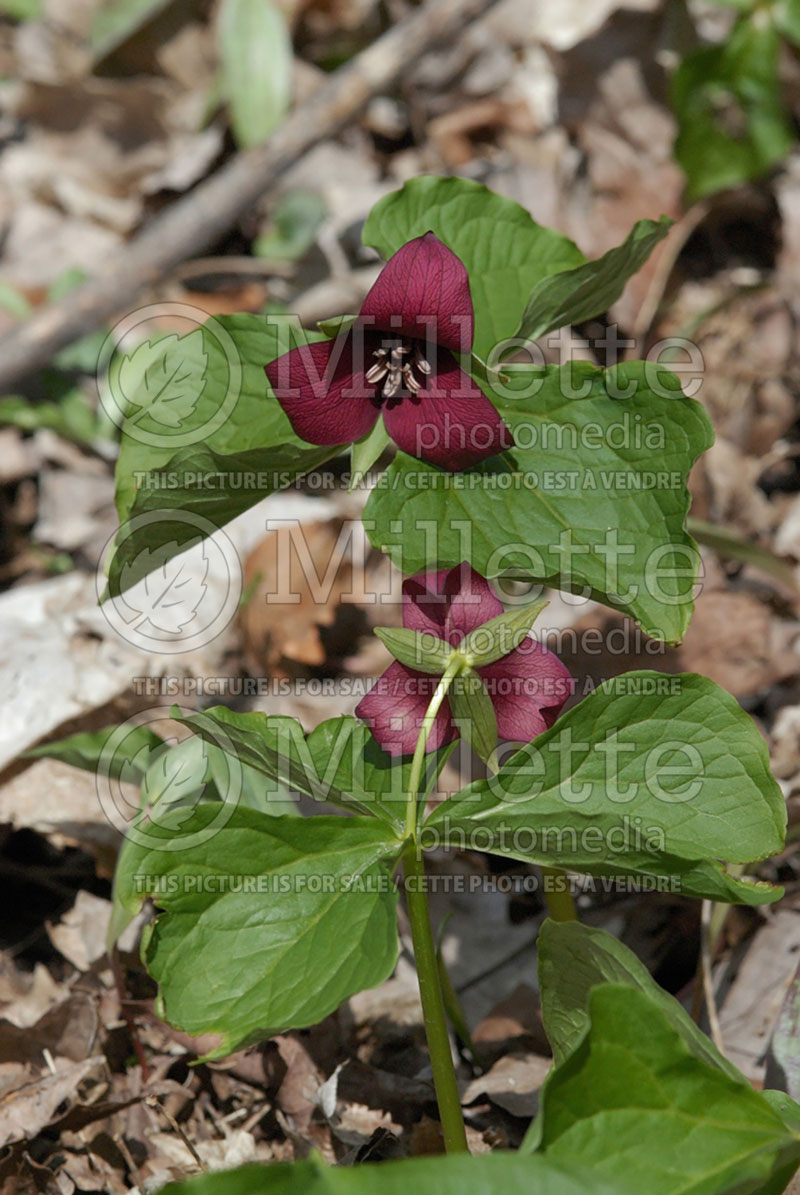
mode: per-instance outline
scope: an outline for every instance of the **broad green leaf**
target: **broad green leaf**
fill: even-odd
[[[638,221],[623,243],[607,252],[600,258],[543,279],[531,290],[516,336],[524,340],[535,340],[565,325],[578,323],[605,312],[615,303],[622,293],[628,280],[641,269],[657,244],[663,241],[674,221],[663,215],[658,222],[647,219]]]
[[[147,22],[169,6],[172,0],[102,0],[95,10],[90,33],[90,40],[95,61],[105,57],[122,44]]]
[[[233,133],[239,147],[248,148],[262,143],[282,120],[288,109],[291,96],[292,44],[284,15],[278,5],[269,0],[223,0],[219,14],[219,41],[222,94],[228,102]]]
[[[198,806],[189,819],[178,820],[178,809],[147,828],[151,838],[169,843],[175,833],[200,839],[187,850],[134,847],[122,855],[116,878],[116,896],[121,907],[133,914],[149,896],[161,911],[143,940],[142,951],[148,970],[159,985],[158,1014],[192,1035],[219,1034],[219,1042],[206,1057],[218,1057],[282,1030],[316,1024],[353,993],[378,984],[390,974],[397,960],[396,891],[387,869],[401,846],[384,825],[372,819],[329,817],[307,819],[272,817],[254,810],[236,808],[217,833],[212,833],[222,807],[212,802]]]
[[[231,776],[235,776],[238,785],[238,769],[241,768],[241,789],[236,800],[240,806],[258,810],[272,816],[300,816],[300,810],[286,787],[267,782],[261,770],[251,767],[237,757],[237,765],[232,768],[228,753],[222,746],[209,740],[203,740],[208,757],[210,778],[213,782],[210,792],[216,790],[222,800],[230,800]]]
[[[549,604],[547,599],[538,602],[513,608],[490,620],[467,634],[460,646],[460,651],[471,667],[478,668],[495,662],[517,648],[527,639],[536,619]]]
[[[253,713],[235,713],[222,706],[180,720],[197,734],[212,742],[218,742],[220,729],[231,742],[242,762],[262,772],[268,779],[320,801],[377,816],[394,828],[401,829],[409,788],[410,760],[396,760],[382,751],[364,724],[351,717],[334,718],[321,723],[307,737],[297,719]],[[424,792],[429,791],[451,751],[446,748],[430,754]]]
[[[717,1049],[709,1037],[701,1031],[680,1003],[660,987],[634,953],[608,932],[577,922],[556,922],[548,918],[541,927],[537,943],[539,979],[544,1027],[557,1065],[564,1061],[580,1043],[589,1025],[589,999],[592,988],[605,983],[626,984],[645,993],[660,1010],[694,1056],[723,1070],[733,1081],[746,1084],[747,1080]]]
[[[498,746],[498,731],[495,710],[483,680],[478,673],[466,669],[454,678],[448,697],[453,717],[461,735],[484,762],[488,761]]]
[[[453,649],[445,641],[430,633],[424,633],[401,627],[375,627],[374,632],[396,659],[411,668],[432,675],[442,675],[453,657]]]
[[[147,835],[151,834],[153,824],[167,820],[177,806],[185,811],[174,816],[181,819],[181,829],[193,811],[202,802],[230,802],[236,807],[254,809],[270,816],[297,815],[299,811],[285,790],[275,787],[270,792],[262,774],[237,758],[233,761],[219,744],[221,736],[212,742],[193,736],[175,744],[168,745],[153,735],[159,749],[155,751],[143,747],[120,778],[130,780],[141,779],[140,816],[146,812]],[[112,901],[112,914],[107,936],[110,949],[134,916],[122,904],[115,885]],[[140,848],[140,843],[129,838],[123,843],[120,860]],[[129,739],[145,728],[137,728],[122,743],[123,750],[132,749]],[[146,768],[143,777],[135,775],[134,764]],[[106,765],[106,774],[119,774],[111,769]],[[177,825],[175,819],[167,821],[168,825]]]
[[[780,37],[774,25],[761,12],[740,18],[728,40],[721,45],[703,48],[690,54],[682,62],[672,77],[672,102],[680,125],[674,152],[687,177],[687,193],[691,201],[761,176],[787,154],[795,138],[782,104],[777,70]]]
[[[172,559],[236,517],[258,501],[288,486],[299,476],[340,452],[338,448],[305,448],[292,443],[280,446],[270,446],[239,453],[221,454],[201,444],[181,449],[163,470],[148,473],[141,489],[136,491],[128,517],[121,525],[108,564],[108,595],[116,596],[140,581],[157,568],[164,570]],[[173,478],[183,479],[183,484],[170,488]]]
[[[660,1007],[643,991],[610,983],[594,989],[589,998],[590,1027],[580,1046],[546,1080],[541,1096],[540,1113],[522,1149],[536,1146],[545,1159],[584,1164],[600,1179],[612,1182],[623,1180],[652,1195],[714,1195],[719,1192],[761,1193],[772,1177],[800,1161],[800,1137],[787,1130],[780,1117],[756,1091],[696,1057]]]
[[[130,428],[145,419],[163,432],[183,427],[191,420],[205,386],[208,367],[208,357],[201,335],[196,336],[190,354],[186,341],[175,333],[143,341],[128,353],[117,351],[112,360],[112,385],[126,407],[126,424]]]
[[[130,515],[139,488],[147,484],[147,476],[165,468],[181,448],[205,447],[224,456],[268,447],[293,445],[309,450],[309,446],[295,436],[283,409],[272,393],[263,369],[268,363],[302,343],[322,339],[319,334],[304,331],[295,319],[240,314],[210,318],[201,326],[176,340],[163,336],[159,342],[168,360],[163,370],[182,379],[181,386],[199,395],[196,403],[175,429],[148,415],[146,395],[133,390],[121,393],[114,387],[113,368],[109,368],[109,402],[117,413],[131,407],[142,410],[135,423],[123,429],[117,473],[117,508],[121,521]],[[194,496],[189,489],[183,498],[190,509]],[[168,393],[160,398],[165,406],[170,400]]]
[[[494,777],[476,782],[439,805],[423,826],[423,846],[450,844],[602,876],[663,877],[662,889],[712,899],[758,903],[778,899],[782,890],[725,875],[717,860],[744,864],[782,849],[786,823],[785,800],[769,769],[767,747],[752,721],[731,696],[707,678],[691,674],[666,675],[642,670],[610,679],[506,763]]]
[[[689,623],[700,554],[683,526],[690,499],[685,480],[695,460],[713,441],[712,425],[700,404],[684,396],[675,375],[651,363],[633,362],[606,371],[584,363],[542,371],[510,366],[506,381],[486,390],[515,436],[516,448],[463,473],[448,473],[399,453],[373,491],[363,515],[369,537],[405,573],[456,566],[466,559],[488,579],[510,571],[561,589],[585,593],[635,618],[651,637],[679,642]]]
[[[362,235],[364,243],[375,248],[386,260],[408,241],[432,230],[461,260],[467,269],[475,314],[474,352],[481,358],[516,331],[531,290],[547,276],[582,265],[586,259],[574,243],[559,233],[536,224],[524,208],[475,182],[460,178],[423,177],[414,179],[379,201],[368,216]]]
[[[114,725],[97,731],[80,733],[41,745],[25,753],[26,758],[54,758],[70,765],[96,774],[101,765],[104,774],[114,779],[120,779],[133,783],[140,783],[154,753],[164,750],[164,740],[146,726],[133,727],[120,743],[109,753],[106,749],[110,739],[116,734],[118,727]]]
[[[267,381],[263,366],[302,342],[321,339],[316,333],[305,334],[295,320],[239,315],[211,320],[185,337],[160,341],[168,360],[165,372],[177,378],[182,393],[197,394],[197,400],[175,429],[147,412],[145,393],[112,391],[113,405],[125,409],[130,401],[143,412],[124,428],[116,472],[116,500],[121,526],[109,567],[109,592],[115,595],[147,574],[155,551],[163,552],[162,564],[198,539],[197,515],[213,528],[220,527],[269,494],[288,486],[301,474],[339,453],[339,449],[314,447],[297,438]],[[168,392],[158,395],[161,409],[170,405]],[[155,359],[149,368],[160,370]]]
[[[198,799],[208,795],[206,789],[211,778],[206,744],[201,740],[191,737],[158,753],[150,760],[142,782],[141,797],[143,806],[154,806],[157,802],[163,811],[177,805],[196,804]]]
[[[396,1161],[332,1167],[326,1166],[319,1157],[292,1163],[251,1164],[234,1170],[207,1174],[162,1188],[162,1195],[377,1195],[407,1195],[410,1191],[418,1195],[587,1195],[641,1195],[641,1190],[625,1184],[624,1180],[607,1184],[574,1162],[556,1165],[541,1157],[524,1157],[505,1152],[472,1156],[457,1155],[411,1158]]]

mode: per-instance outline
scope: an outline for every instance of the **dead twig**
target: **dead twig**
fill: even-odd
[[[157,218],[102,272],[58,302],[40,310],[20,327],[0,340],[0,393],[45,364],[60,349],[101,325],[169,271],[192,255],[206,250],[261,198],[265,190],[314,145],[335,133],[359,112],[371,97],[392,84],[405,68],[446,35],[452,36],[494,4],[497,0],[428,0],[424,7],[400,22],[331,76],[305,102],[299,105],[265,145],[240,153]]]

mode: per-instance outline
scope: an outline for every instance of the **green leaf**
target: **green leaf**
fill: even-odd
[[[129,426],[136,424],[146,417],[163,429],[176,429],[184,425],[193,415],[205,385],[208,361],[201,336],[196,338],[193,355],[186,357],[186,346],[175,333],[139,343],[129,354],[118,350],[113,359],[113,383],[116,391],[127,404],[126,415]]]
[[[592,988],[605,983],[626,984],[645,993],[667,1019],[694,1056],[722,1070],[735,1082],[747,1084],[747,1079],[717,1049],[709,1037],[700,1030],[680,1003],[660,987],[634,953],[609,933],[577,922],[556,922],[548,918],[542,925],[537,942],[539,978],[544,1028],[553,1051],[554,1062],[559,1065],[577,1048],[589,1025],[589,999]]]
[[[123,570],[127,587],[147,574],[154,553],[161,551],[161,565],[197,539],[203,528],[219,528],[268,494],[289,486],[298,476],[340,452],[338,448],[311,447],[296,437],[265,376],[264,366],[300,343],[322,339],[315,333],[306,334],[295,320],[239,315],[214,319],[180,339],[166,338],[160,342],[167,359],[162,371],[179,378],[182,393],[198,393],[198,400],[175,429],[155,419],[146,409],[145,395],[136,390],[128,396],[115,391],[110,370],[109,400],[118,410],[131,400],[144,412],[123,430],[116,476],[116,502],[121,524],[117,545],[109,564],[109,593],[121,593]],[[162,406],[170,406],[169,392],[161,395]],[[149,368],[162,372],[154,359]],[[206,521],[199,527],[195,515]]]
[[[506,381],[486,390],[515,436],[516,448],[463,473],[447,473],[400,453],[374,488],[362,516],[372,544],[387,552],[400,570],[413,574],[428,567],[451,568],[466,560],[489,579],[510,571],[553,587],[586,594],[635,618],[651,637],[679,642],[690,621],[699,553],[683,526],[690,499],[685,480],[695,460],[713,441],[712,425],[700,404],[684,396],[676,376],[652,363],[632,362],[606,371],[582,362],[541,372],[510,366]]]
[[[773,854],[782,848],[786,823],[785,800],[769,769],[767,747],[752,721],[731,696],[707,678],[691,674],[666,675],[642,670],[610,679],[507,762],[494,777],[476,782],[439,805],[423,826],[423,846],[450,844],[602,876],[663,877],[662,889],[711,899],[759,903],[777,899],[782,891],[725,875],[717,860],[741,864]]]
[[[729,39],[721,45],[703,48],[684,58],[672,78],[672,102],[680,125],[674,153],[686,175],[689,200],[695,200],[762,175],[786,155],[794,142],[793,131],[782,105],[777,69],[780,38],[775,26],[760,12],[739,19]]]
[[[294,261],[300,259],[313,245],[317,231],[327,215],[326,203],[318,192],[298,188],[286,195],[276,209],[273,221],[274,231],[256,237],[251,249],[255,256],[276,261]]]
[[[14,426],[24,431],[33,431],[42,428],[48,428],[64,438],[85,445],[94,445],[101,439],[108,439],[108,429],[100,421],[81,390],[76,387],[68,390],[58,402],[46,401],[34,403],[24,397],[12,396],[0,397],[0,425]]]
[[[481,759],[487,762],[496,750],[498,743],[498,731],[495,710],[483,680],[475,671],[465,670],[456,676],[448,693],[448,698],[453,716],[461,735]]]
[[[459,650],[471,667],[476,668],[485,666],[495,662],[520,646],[528,637],[534,623],[542,611],[550,604],[546,599],[541,601],[509,610],[483,624],[467,634],[461,644]]]
[[[237,758],[236,764],[232,766],[228,753],[218,741],[203,740],[208,757],[210,778],[213,782],[209,791],[216,791],[224,801],[230,798],[231,777],[235,776],[238,785],[238,769],[241,769],[241,791],[238,795],[238,804],[243,807],[255,809],[272,816],[300,816],[300,810],[286,787],[273,784],[267,785],[262,772]]]
[[[445,641],[430,633],[424,633],[401,627],[374,627],[374,633],[398,661],[413,669],[432,675],[442,675],[453,657],[453,649]]]
[[[180,450],[170,461],[166,469],[148,474],[143,488],[136,492],[127,520],[121,524],[108,564],[108,595],[116,596],[137,583],[157,568],[163,569],[169,561],[236,517],[261,499],[287,487],[299,476],[340,452],[338,448],[304,448],[289,444],[224,455],[200,444]],[[175,477],[185,479],[184,484],[169,488]]]
[[[345,1166],[328,1167],[316,1156],[304,1161],[291,1163],[252,1164],[229,1171],[206,1174],[164,1187],[161,1195],[376,1195],[408,1195],[410,1190],[419,1195],[587,1195],[641,1195],[641,1190],[626,1185],[624,1180],[609,1185],[572,1162],[557,1166],[541,1157],[523,1157],[506,1152],[491,1154],[438,1156]]]
[[[244,149],[262,143],[284,118],[291,100],[292,43],[283,13],[271,0],[223,0],[219,15],[219,40],[222,93],[228,102],[233,133],[238,145]]]
[[[364,483],[365,477],[369,471],[391,442],[382,417],[380,417],[370,432],[363,438],[352,445],[351,452],[351,478],[349,488],[350,492]]]
[[[364,243],[377,249],[386,260],[408,241],[432,230],[462,261],[467,270],[475,313],[475,337],[473,351],[483,358],[500,342],[514,334],[531,290],[545,277],[583,264],[586,258],[570,239],[535,223],[523,207],[467,179],[427,176],[411,180],[379,201],[368,216],[362,235]]]
[[[316,321],[316,326],[323,335],[331,339],[335,339],[341,332],[347,332],[358,320],[360,316],[353,314],[344,314]]]
[[[290,445],[308,448],[293,432],[288,419],[271,391],[264,370],[268,363],[302,343],[322,339],[320,335],[304,331],[296,320],[247,314],[209,318],[203,325],[176,340],[164,336],[159,342],[167,360],[162,370],[183,378],[182,386],[199,394],[196,405],[175,430],[146,415],[147,399],[135,391],[120,395],[114,387],[113,368],[109,368],[106,402],[118,420],[131,403],[144,411],[137,421],[123,429],[117,473],[117,507],[121,521],[130,515],[139,486],[147,485],[147,476],[165,468],[182,448],[204,446],[224,456],[268,447]],[[191,507],[193,495],[185,494],[186,506]],[[169,404],[169,394],[164,396],[165,405]]]
[[[390,974],[397,960],[396,891],[386,868],[402,845],[373,819],[329,817],[306,819],[272,817],[251,809],[235,809],[220,832],[202,837],[220,815],[221,805],[210,803],[198,806],[190,818],[175,822],[181,836],[193,834],[201,840],[188,849],[170,849],[171,823],[180,810],[147,827],[150,838],[164,839],[165,849],[135,847],[120,858],[115,891],[121,907],[133,914],[149,896],[162,911],[143,940],[142,954],[150,973],[159,984],[158,1015],[192,1035],[218,1034],[220,1041],[205,1057],[219,1057],[287,1028],[300,1028],[317,1023],[353,993],[378,984]]]
[[[351,717],[334,718],[321,723],[307,737],[297,719],[253,713],[235,713],[223,707],[214,708],[179,720],[210,742],[218,742],[220,729],[229,740],[243,763],[256,769],[272,781],[302,793],[316,800],[379,817],[395,829],[401,829],[409,787],[410,761],[395,760],[380,749],[364,724]],[[449,748],[428,755],[428,770],[425,792],[429,792],[449,754]]]
[[[622,293],[628,280],[640,270],[656,246],[668,233],[674,221],[663,215],[658,222],[647,219],[639,220],[623,243],[607,252],[601,257],[572,269],[552,275],[538,282],[529,296],[516,337],[526,340],[535,340],[565,325],[578,323],[605,312],[615,303]]]
[[[531,1148],[536,1142],[545,1159],[586,1164],[598,1178],[615,1183],[619,1178],[652,1195],[714,1195],[719,1192],[758,1193],[774,1174],[800,1159],[800,1138],[787,1130],[779,1116],[758,1093],[694,1056],[662,1010],[643,991],[611,983],[597,988],[590,995],[590,1027],[581,1045],[547,1078],[542,1092],[539,1118],[522,1147]]]
[[[196,804],[198,799],[202,797],[210,776],[208,755],[205,742],[192,737],[184,740],[157,754],[150,760],[142,782],[141,797],[143,806],[151,807],[158,804],[161,810],[168,810],[176,805]]]
[[[132,727],[119,744],[114,746],[113,752],[109,754],[106,750],[109,741],[119,728],[114,725],[92,732],[85,732],[43,744],[26,752],[24,758],[54,758],[70,765],[96,774],[101,764],[105,775],[117,780],[121,779],[133,783],[140,783],[154,753],[163,751],[164,740],[146,726]]]

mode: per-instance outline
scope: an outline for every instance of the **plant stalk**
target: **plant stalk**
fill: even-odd
[[[576,905],[570,889],[566,873],[562,869],[540,865],[545,901],[550,917],[557,922],[574,921],[578,920]]]
[[[446,1153],[468,1153],[465,1128],[451,1052],[446,1016],[439,975],[437,955],[431,928],[425,884],[425,870],[422,855],[413,839],[408,842],[403,857],[407,906],[412,936],[427,1042],[431,1060],[434,1084]]]
[[[425,1029],[446,1153],[468,1153],[465,1127],[450,1046],[447,1020],[439,970],[439,962],[431,928],[425,880],[425,871],[422,853],[417,842],[420,798],[426,750],[436,716],[455,676],[463,669],[464,660],[454,655],[439,681],[423,718],[412,761],[406,812],[406,844],[402,857],[405,881],[406,900],[412,936]]]
[[[406,837],[416,838],[418,814],[418,804],[427,745],[432,731],[436,716],[455,676],[461,671],[465,660],[455,655],[441,677],[423,718],[412,761],[409,779],[409,788],[406,812]]]

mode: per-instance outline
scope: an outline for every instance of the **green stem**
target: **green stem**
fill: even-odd
[[[446,1153],[467,1153],[468,1149],[465,1129],[451,1051],[435,946],[431,929],[425,885],[425,872],[423,858],[414,841],[409,841],[403,855],[407,907],[411,929],[427,1041],[432,1065],[434,1085],[439,1111]]]
[[[578,920],[576,906],[569,885],[566,873],[562,869],[540,865],[540,870],[543,886],[546,905],[551,918],[555,921],[560,922]]]
[[[422,721],[410,769],[406,816],[406,845],[402,857],[405,878],[406,900],[412,936],[425,1028],[446,1153],[468,1152],[465,1129],[452,1057],[437,954],[431,929],[425,881],[425,871],[422,853],[417,844],[419,806],[426,750],[436,716],[455,676],[463,669],[464,660],[457,655],[452,658],[438,683]]]
[[[409,779],[409,788],[406,811],[406,837],[415,838],[417,829],[418,801],[427,746],[438,711],[454,678],[464,666],[464,660],[458,656],[454,656],[441,677],[423,718],[412,761]]]

